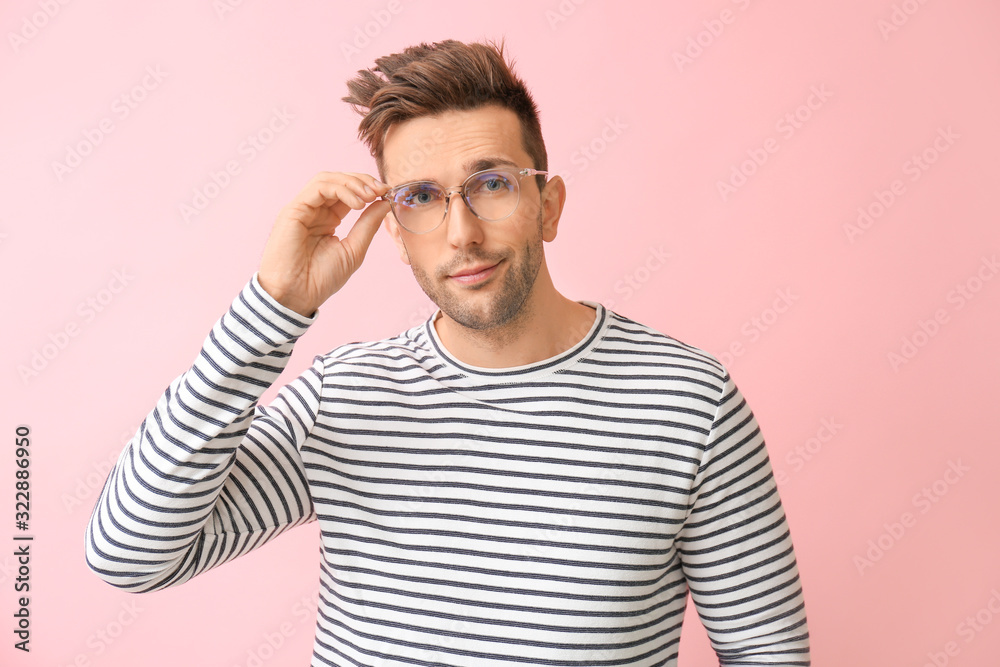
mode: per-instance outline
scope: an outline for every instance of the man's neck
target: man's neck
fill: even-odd
[[[484,368],[506,368],[526,365],[553,357],[571,348],[584,338],[593,326],[596,312],[593,308],[571,300],[558,293],[549,283],[550,289],[534,294],[514,319],[503,326],[485,330],[474,330],[459,324],[440,311],[433,324],[441,342],[451,355],[463,363]]]

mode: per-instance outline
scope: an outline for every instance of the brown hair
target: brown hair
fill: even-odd
[[[375,160],[380,176],[384,179],[384,138],[393,124],[418,117],[435,115],[448,111],[473,110],[483,106],[495,104],[514,111],[520,121],[523,147],[534,163],[531,167],[547,171],[547,156],[541,132],[537,107],[525,84],[512,70],[513,64],[505,62],[502,42],[498,45],[494,42],[464,44],[454,39],[408,47],[403,52],[378,58],[373,68],[359,71],[357,77],[347,82],[349,96],[341,98],[363,117],[359,126],[359,137],[368,147]],[[543,186],[546,177],[538,176],[539,189]]]

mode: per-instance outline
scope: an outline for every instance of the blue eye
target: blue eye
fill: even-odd
[[[507,193],[513,190],[513,184],[509,177],[500,173],[487,173],[476,179],[471,190],[473,194],[500,194]]]
[[[434,203],[440,198],[440,194],[436,188],[426,185],[416,185],[399,192],[396,196],[396,202],[410,208],[426,206]]]

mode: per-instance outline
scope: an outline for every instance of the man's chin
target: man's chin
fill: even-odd
[[[456,323],[466,328],[479,331],[484,331],[498,326],[493,303],[477,303],[478,299],[468,294],[469,288],[463,288],[465,295],[455,295],[450,298],[435,303],[443,314]],[[478,287],[472,291],[480,292],[483,287]]]
[[[414,268],[414,275],[424,292],[449,320],[466,329],[479,332],[498,330],[522,318],[526,301],[530,296],[533,281],[529,281],[520,271],[505,258],[499,258],[491,273],[480,280],[466,284],[455,280],[448,275],[436,274],[432,280],[424,273]]]

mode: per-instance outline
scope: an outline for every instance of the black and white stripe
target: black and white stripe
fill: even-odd
[[[802,592],[788,528],[757,421],[725,369],[712,356],[596,305],[595,325],[577,345],[551,360],[512,369],[472,368],[450,357],[429,322],[384,341],[344,345],[316,360],[266,408],[255,403],[284,367],[294,343],[313,322],[283,308],[262,291],[255,275],[214,328],[193,367],[170,385],[112,472],[87,529],[87,558],[94,572],[125,590],[146,591],[173,585],[257,547],[295,525],[318,518],[322,537],[320,604],[313,665],[385,665],[676,665],[682,618],[689,589],[723,665],[809,665],[809,646]]]

